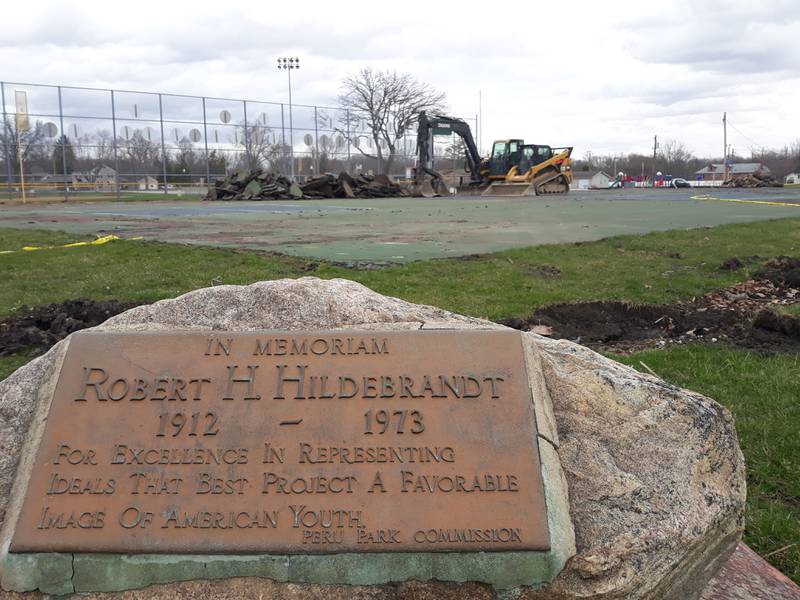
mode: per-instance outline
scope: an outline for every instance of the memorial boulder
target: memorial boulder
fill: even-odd
[[[303,597],[626,598],[695,598],[733,551],[742,533],[745,494],[744,465],[730,414],[714,401],[629,369],[584,348],[381,295],[351,281],[305,278],[210,288],[130,310],[93,329],[74,334],[0,383],[0,510],[2,517],[2,587],[12,593],[93,593],[148,588],[148,596]]]

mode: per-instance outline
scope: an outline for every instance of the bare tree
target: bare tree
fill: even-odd
[[[133,167],[140,170],[145,171],[155,166],[160,156],[160,145],[147,139],[140,130],[136,130],[129,140],[126,140],[122,149],[126,158],[131,162]]]
[[[277,140],[271,128],[263,125],[241,125],[236,136],[237,142],[244,150],[244,168],[250,169],[265,168],[271,168],[278,164],[288,153],[288,148]]]
[[[398,142],[412,130],[418,115],[422,110],[434,113],[445,111],[445,94],[435,90],[427,84],[418,81],[408,74],[399,74],[394,71],[377,71],[368,66],[353,76],[347,77],[343,82],[338,102],[341,111],[335,131],[350,141],[364,156],[376,159],[382,172],[389,172],[396,157]],[[362,140],[365,135],[372,141],[365,145]],[[363,123],[366,130],[359,126]]]
[[[659,147],[658,157],[661,163],[662,170],[667,174],[682,175],[686,173],[689,163],[695,158],[690,150],[681,142],[673,139],[669,139],[662,142]]]
[[[13,173],[17,173],[19,169],[19,159],[21,154],[23,164],[27,165],[37,162],[48,164],[51,151],[51,145],[47,140],[44,125],[41,121],[37,121],[26,131],[20,131],[18,136],[16,120],[12,118],[6,118],[0,140],[8,155],[6,159],[10,162]]]
[[[199,164],[200,158],[194,149],[194,145],[190,139],[182,137],[177,144],[177,150],[174,158],[175,170],[181,174],[188,173],[194,173]]]
[[[319,175],[327,172],[337,165],[341,159],[339,155],[345,151],[346,147],[346,141],[342,135],[326,133],[318,136],[316,141],[307,147],[314,161],[318,161],[319,167]]]
[[[112,160],[114,155],[114,142],[112,134],[109,130],[98,130],[94,137],[94,141],[97,158],[100,162]]]

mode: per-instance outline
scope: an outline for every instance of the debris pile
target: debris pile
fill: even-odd
[[[735,175],[722,184],[726,187],[743,187],[748,188],[771,187],[783,187],[783,184],[772,175],[766,171],[760,170],[750,174]]]
[[[403,196],[407,195],[400,186],[385,175],[370,176],[365,174],[353,176],[343,172],[338,175],[328,174],[313,178],[302,184],[295,183],[281,175],[258,169],[249,171],[240,171],[232,174],[222,180],[217,180],[214,187],[209,189],[205,200],[263,200],[325,198],[367,198]]]

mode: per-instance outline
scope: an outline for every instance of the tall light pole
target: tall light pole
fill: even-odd
[[[283,57],[277,59],[277,68],[286,70],[288,77],[289,103],[289,119],[290,141],[290,177],[293,182],[295,178],[293,146],[293,133],[292,110],[291,79],[291,70],[300,68],[299,58],[295,57],[291,58]]]

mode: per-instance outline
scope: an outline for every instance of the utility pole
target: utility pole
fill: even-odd
[[[479,155],[482,152],[482,123],[483,125],[482,116],[482,90],[479,90],[479,115],[477,129],[476,133],[478,138],[477,142]]]
[[[727,114],[725,111],[723,114],[723,134],[724,146],[723,161],[724,165],[723,170],[723,182],[728,180],[728,157],[727,134]]]
[[[653,159],[652,172],[651,183],[652,187],[655,187],[656,162],[657,154],[657,135],[654,135]]]

